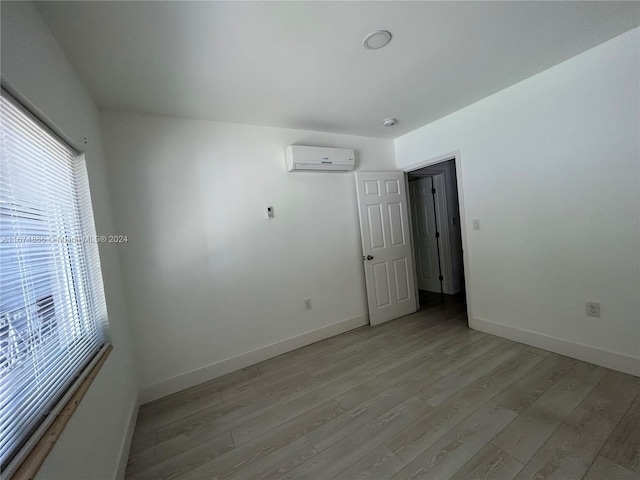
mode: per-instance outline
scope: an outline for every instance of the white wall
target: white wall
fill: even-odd
[[[131,422],[137,412],[137,380],[132,362],[130,337],[122,287],[117,247],[101,244],[100,252],[112,341],[114,349],[36,477],[46,479],[109,479],[123,476],[122,466],[127,459],[132,426]],[[114,228],[99,129],[98,114],[94,104],[39,15],[30,3],[16,2],[1,2],[2,78],[34,106],[68,137],[76,146],[83,148],[83,137],[87,138],[86,157],[95,216],[96,230],[99,235],[117,233]]]
[[[635,29],[501,92],[395,140],[396,163],[400,169],[459,149],[466,224],[468,265],[467,282],[472,313],[470,326],[640,375],[640,166],[639,29]],[[601,301],[602,319],[585,316],[585,301]],[[471,220],[480,219],[481,230],[473,231]]]
[[[300,346],[367,323],[367,314],[354,173],[287,173],[284,163],[284,148],[291,143],[352,148],[356,151],[357,169],[394,170],[393,141],[284,129],[118,113],[103,113],[102,126],[119,231],[130,238],[123,251],[124,270],[141,372],[143,401],[147,401]],[[275,219],[266,219],[266,206],[274,206]],[[312,299],[312,309],[305,312],[303,300]]]

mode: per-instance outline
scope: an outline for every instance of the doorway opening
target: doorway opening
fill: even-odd
[[[439,304],[465,304],[466,295],[465,285],[462,224],[455,156],[424,166],[417,166],[406,172],[413,242],[417,296],[420,310],[427,309]]]

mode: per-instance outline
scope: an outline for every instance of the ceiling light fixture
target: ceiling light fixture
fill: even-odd
[[[383,120],[383,126],[385,127],[389,127],[394,126],[397,122],[398,121],[394,118],[388,118]]]
[[[376,50],[381,48],[387,45],[391,40],[392,36],[390,32],[385,30],[378,30],[366,36],[363,41],[363,46],[367,49],[372,50]]]

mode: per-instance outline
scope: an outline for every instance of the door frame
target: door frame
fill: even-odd
[[[470,275],[470,263],[467,236],[466,208],[465,207],[462,175],[461,154],[459,149],[454,151],[447,153],[405,166],[401,169],[405,175],[405,183],[408,189],[408,174],[413,171],[447,161],[454,160],[456,172],[456,178],[458,202],[460,218],[461,237],[463,252],[463,266],[465,282],[465,292],[467,308],[467,319],[474,318],[472,312],[472,305],[470,291],[471,280]],[[417,277],[415,261],[415,255],[412,255],[414,263],[414,271],[416,290],[416,302],[418,302],[418,298]],[[410,217],[410,228],[414,228]]]

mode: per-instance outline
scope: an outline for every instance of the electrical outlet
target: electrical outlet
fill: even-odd
[[[305,310],[311,310],[312,306],[311,305],[311,299],[305,299],[304,302]]]
[[[600,318],[601,314],[600,313],[600,303],[598,302],[587,302],[586,305],[586,312],[587,316],[593,317]]]

